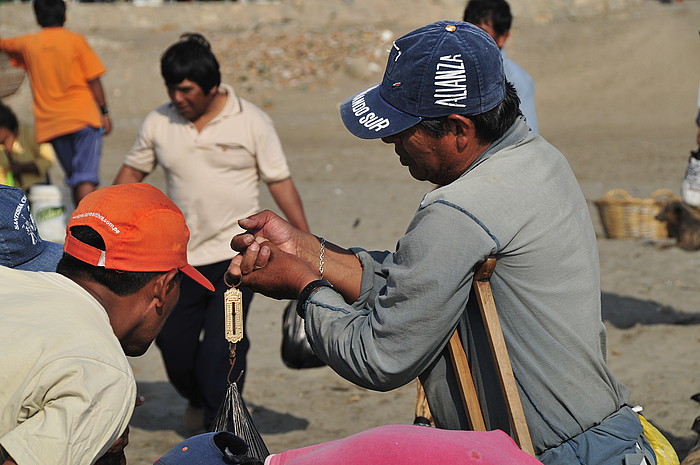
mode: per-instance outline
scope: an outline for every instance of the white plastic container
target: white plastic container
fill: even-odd
[[[66,218],[66,214],[61,191],[57,186],[37,184],[31,187],[29,198],[33,217],[40,235],[45,240],[59,243],[63,243],[65,239]]]

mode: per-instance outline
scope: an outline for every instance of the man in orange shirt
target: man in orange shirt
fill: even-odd
[[[75,205],[86,195],[96,189],[99,182],[99,162],[102,146],[102,134],[108,134],[111,130],[108,108],[100,78],[105,72],[105,68],[83,36],[64,28],[66,7],[63,0],[35,0],[33,4],[37,22],[42,28],[38,33],[24,35],[8,39],[0,39],[0,50],[7,52],[15,65],[27,70],[32,88],[35,123],[35,136],[38,143],[51,142],[64,169],[66,183],[72,188]]]

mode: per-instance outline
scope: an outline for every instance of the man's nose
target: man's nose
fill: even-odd
[[[178,103],[183,101],[183,96],[185,95],[181,92],[176,90],[174,91],[172,91],[170,96],[172,101]]]

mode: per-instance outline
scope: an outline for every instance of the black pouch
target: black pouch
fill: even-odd
[[[284,363],[287,367],[295,369],[300,369],[320,367],[326,364],[316,356],[308,341],[305,331],[303,319],[297,314],[296,309],[297,301],[293,300],[288,303],[283,313],[281,356]]]

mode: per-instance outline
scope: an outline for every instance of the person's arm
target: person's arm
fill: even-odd
[[[113,182],[113,185],[122,184],[133,183],[137,183],[142,181],[147,175],[147,173],[127,165],[123,164],[120,169]]]
[[[19,133],[16,138],[12,137],[6,139],[6,145],[9,141],[10,149],[8,153],[8,157],[10,164],[10,169],[15,176],[20,176],[28,174],[45,178],[47,173],[51,166],[54,158],[53,151],[50,144],[37,144],[34,139],[34,133],[32,129],[22,124],[19,126]]]
[[[9,55],[11,59],[21,59],[21,55],[22,47],[24,42],[23,40],[25,36],[19,36],[15,37],[9,38],[4,38],[0,37],[0,51],[5,53]],[[21,63],[13,63],[14,67]],[[23,60],[21,62],[23,65]]]
[[[496,252],[496,244],[491,235],[477,222],[461,210],[438,206],[421,209],[400,241],[396,253],[384,253],[361,251],[352,252],[330,245],[326,257],[324,278],[331,282],[335,288],[320,287],[305,300],[305,329],[316,354],[339,374],[350,381],[366,388],[380,390],[394,389],[413,380],[439,357],[463,314],[470,292],[474,265]],[[271,228],[271,219],[257,234],[274,241],[282,237],[281,246],[305,256],[304,261],[272,245],[260,244],[260,253],[265,246],[271,248],[268,263],[241,262],[242,266],[250,271],[242,276],[242,284],[276,297],[275,291],[299,291],[304,282],[317,279],[318,242],[313,235],[295,233],[291,236],[277,236],[284,227]],[[445,224],[460,234],[446,233]],[[351,291],[341,286],[357,286]],[[292,240],[297,247],[289,247]]]
[[[301,199],[291,177],[280,181],[268,184],[269,191],[276,203],[282,211],[289,222],[297,228],[305,232],[310,232],[305,215]]]
[[[138,132],[135,143],[125,157],[123,163],[113,181],[113,185],[120,184],[141,182],[154,170],[157,165],[157,160],[154,137],[154,117],[158,116],[153,112],[147,116]]]
[[[17,465],[17,463],[11,458],[13,457],[9,457],[1,464],[4,465]]]
[[[310,231],[304,212],[300,196],[294,184],[280,140],[276,132],[272,121],[268,115],[256,107],[252,106],[245,111],[249,111],[251,133],[255,143],[255,154],[259,178],[265,182],[272,197],[287,219],[293,226],[305,232]]]
[[[10,160],[11,170],[14,175],[32,174],[36,175],[40,175],[41,173],[38,166],[36,162],[16,162],[12,159]]]
[[[42,143],[38,145],[36,155],[34,159],[38,172],[38,174],[41,178],[45,179],[50,168],[55,163],[56,159],[55,153],[51,144],[49,143]]]
[[[110,134],[112,127],[111,120],[103,87],[101,83],[101,79],[98,77],[88,81],[89,86],[91,90],[96,103],[100,109],[101,119],[101,123],[104,130],[104,135]]]

